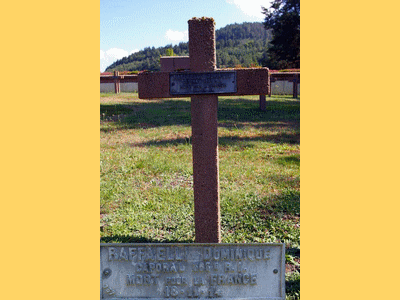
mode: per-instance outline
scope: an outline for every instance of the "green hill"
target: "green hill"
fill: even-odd
[[[258,66],[265,66],[267,46],[272,37],[271,32],[266,30],[263,23],[254,22],[256,23],[230,24],[216,31],[216,45],[217,67],[221,68],[241,66],[243,67]],[[180,43],[174,46],[172,44],[157,48],[153,47],[148,47],[138,52],[134,53],[115,62],[106,69],[106,72],[111,72],[115,70],[120,71],[140,71],[144,70],[153,71],[160,71],[160,56],[165,56],[173,50],[174,55],[183,56],[189,55],[188,43]]]

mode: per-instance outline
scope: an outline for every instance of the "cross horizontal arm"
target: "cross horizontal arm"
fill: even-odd
[[[218,96],[231,95],[265,95],[269,93],[270,84],[269,83],[269,72],[268,68],[247,68],[243,69],[219,69],[213,72],[224,71],[236,71],[237,92],[234,93],[218,94]],[[170,86],[169,82],[170,72],[146,72],[139,74],[138,84],[139,88],[139,98],[142,99],[175,98],[180,97],[187,97],[191,96],[190,94],[184,95],[171,95],[169,90]]]

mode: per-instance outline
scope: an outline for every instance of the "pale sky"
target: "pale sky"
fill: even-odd
[[[104,71],[104,69],[116,60],[147,47],[159,47],[188,41],[188,29],[187,21],[193,17],[213,17],[216,23],[216,30],[229,24],[248,22],[262,22],[264,18],[261,7],[269,7],[271,0],[262,1],[256,0],[169,0],[165,1],[159,0],[100,0],[100,71]]]

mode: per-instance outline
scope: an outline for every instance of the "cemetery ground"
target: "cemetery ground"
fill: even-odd
[[[192,173],[190,97],[164,100],[140,100],[135,92],[118,94],[100,94],[100,143],[101,147],[100,176],[101,191],[100,210],[100,240],[104,243],[194,243],[194,209]],[[267,97],[267,110],[263,112],[259,110],[258,96],[223,97],[219,98],[218,117],[219,159],[222,243],[267,243],[284,242],[286,246],[286,299],[300,299],[300,101],[289,96],[277,96]]]

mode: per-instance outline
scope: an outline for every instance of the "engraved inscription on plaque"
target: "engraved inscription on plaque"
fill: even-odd
[[[194,73],[188,72],[184,72],[170,73],[170,95],[182,95],[205,94],[237,93],[236,75],[236,71],[217,71],[215,72]]]
[[[239,299],[248,298],[284,300],[285,296],[284,276],[285,268],[284,244],[101,244],[100,250],[101,274],[101,299],[121,299],[130,300],[146,298],[155,299],[169,298],[174,299],[206,298],[213,299]]]

